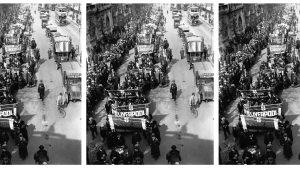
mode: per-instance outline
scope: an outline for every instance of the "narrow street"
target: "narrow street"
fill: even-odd
[[[40,65],[36,73],[38,84],[41,79],[45,85],[45,97],[44,101],[41,101],[38,96],[37,87],[28,88],[28,87],[18,91],[17,97],[18,99],[18,110],[21,117],[28,125],[29,141],[28,147],[29,155],[27,159],[23,161],[19,159],[18,154],[16,151],[12,153],[13,157],[12,162],[15,164],[34,164],[33,154],[37,151],[40,144],[44,145],[49,154],[50,164],[81,164],[81,124],[81,112],[81,102],[70,102],[68,106],[65,109],[66,117],[62,118],[57,109],[56,100],[63,87],[62,80],[61,71],[56,69],[56,65],[53,59],[48,60],[48,54],[47,52],[50,46],[50,41],[47,37],[45,31],[41,26],[41,21],[39,17],[39,13],[35,5],[31,12],[34,18],[33,29],[33,36],[41,53]],[[77,32],[73,33],[71,29],[70,33],[78,39],[79,33]],[[34,14],[34,10],[36,10],[37,14]],[[57,30],[60,32],[61,28]],[[72,37],[75,41],[77,39]],[[53,18],[54,16],[49,17]]]
[[[189,99],[193,92],[196,93],[197,89],[195,84],[193,71],[189,69],[189,65],[186,59],[180,59],[180,50],[184,44],[178,34],[178,30],[174,28],[171,10],[167,13],[170,8],[169,6],[164,6],[163,11],[166,18],[166,24],[165,26],[166,32],[164,36],[168,41],[173,54],[173,59],[169,66],[169,71],[168,75],[170,80],[174,80],[177,85],[177,98],[176,103],[171,99],[170,86],[164,87],[158,87],[151,90],[148,97],[150,100],[150,111],[153,115],[153,119],[159,123],[160,127],[161,138],[160,151],[161,155],[159,159],[155,160],[151,157],[150,148],[145,139],[142,140],[141,147],[144,153],[144,164],[168,164],[165,157],[172,145],[176,145],[181,154],[182,160],[181,164],[213,164],[213,128],[214,130],[213,121],[213,102],[202,102],[198,109],[199,115],[195,119],[190,110],[189,103]],[[95,110],[97,122],[104,120],[106,115],[104,106],[106,99],[104,99]],[[130,50],[127,61],[119,68],[118,74],[123,75],[127,70],[128,63],[134,60],[134,50]],[[211,61],[202,62],[201,70],[213,72],[213,65]],[[87,144],[97,143],[100,139],[99,135],[94,141],[89,130],[87,133]],[[131,134],[125,135],[127,145],[131,151],[133,148],[131,144]],[[198,33],[202,32],[202,25],[192,28],[198,36],[203,35]],[[207,41],[211,41],[211,35],[207,32],[205,32]],[[178,117],[178,122],[176,122],[176,114]],[[186,20],[186,16],[184,16],[182,20]]]

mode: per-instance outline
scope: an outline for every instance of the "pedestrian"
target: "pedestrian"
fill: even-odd
[[[71,52],[72,56],[72,60],[74,60],[75,56],[75,53],[76,51],[74,46],[72,46]]]
[[[160,141],[156,137],[154,133],[152,133],[151,143],[150,145],[151,149],[151,153],[152,157],[156,160],[159,158],[160,154],[160,148],[159,150]]]
[[[228,120],[225,119],[225,117],[222,117],[221,120],[221,124],[224,134],[225,140],[226,140],[228,136],[227,137],[227,132],[230,136],[229,124]]]
[[[98,159],[97,164],[106,164],[107,162],[106,157],[107,159],[107,154],[104,148],[103,149],[103,145],[100,145],[99,147],[96,156],[97,154],[97,161]]]
[[[239,138],[239,130],[236,125],[233,125],[232,130],[233,135],[234,139],[234,142],[237,143]]]
[[[26,160],[25,159],[28,155],[27,144],[28,146],[28,141],[24,138],[22,134],[20,132],[19,139],[19,144],[18,142],[19,150],[19,155],[22,160]]]
[[[267,147],[266,150],[267,151],[264,158],[268,161],[265,162],[268,164],[273,164],[271,163],[275,164],[276,157],[276,153],[273,151],[272,151],[271,147]]]
[[[132,158],[133,157],[134,164],[143,164],[144,154],[141,150],[140,152],[140,148],[136,146],[134,146],[134,150],[133,154]]]
[[[185,49],[181,48],[180,53],[181,59],[185,58],[184,57],[184,50]]]
[[[49,161],[49,157],[47,151],[45,150],[43,145],[41,145],[40,144],[39,149],[34,155],[35,164],[36,163],[37,163],[41,165],[43,164],[47,164]]]
[[[52,55],[52,52],[51,47],[49,47],[48,52],[48,59],[51,59]]]
[[[91,117],[90,116],[88,123],[88,125],[90,129],[92,136],[93,141],[96,137],[97,133],[97,129],[96,125],[97,125],[96,121]]]
[[[42,80],[41,79],[38,87],[38,91],[40,99],[42,99],[43,102],[45,91],[45,87]]]
[[[266,132],[268,133],[266,133],[264,138],[264,142],[266,146],[271,145],[272,145],[274,138],[273,134],[269,131]]]
[[[195,95],[195,93],[192,93],[191,97],[189,99],[189,103],[190,109],[191,109],[197,105],[197,100],[198,100]]]
[[[293,143],[293,141],[292,128],[291,130],[292,126],[288,120],[285,120],[284,127],[284,131],[287,135],[287,136]]]
[[[9,135],[6,133],[8,132],[2,131],[0,139],[0,147],[2,147],[8,143],[9,139]]]
[[[159,123],[158,125],[156,120],[153,120],[152,125],[152,133],[156,135],[155,136],[159,141],[160,143],[161,141],[160,131],[159,128]]]
[[[34,38],[32,38],[31,43],[31,49],[35,49],[37,45]]]
[[[132,136],[132,142],[133,146],[134,146],[141,143],[142,138],[140,134],[137,132],[135,132]]]
[[[175,80],[173,80],[170,88],[170,92],[172,95],[172,99],[176,100],[177,92],[177,85],[175,84]]]
[[[8,165],[11,164],[11,160],[12,156],[10,152],[7,150],[7,146],[3,146],[2,148],[2,152],[0,157],[2,161],[3,166],[4,165]]]
[[[124,135],[123,137],[121,133],[117,133],[117,135],[114,142],[115,142],[115,146],[117,147],[121,147],[125,145],[125,140]]]
[[[166,159],[168,163],[169,164],[173,164],[171,165],[178,164],[180,163],[182,159],[181,160],[180,152],[175,148],[177,148],[174,144],[173,146],[172,144],[171,149],[166,155]]]
[[[228,156],[229,156],[229,160],[231,163],[232,164],[237,164],[237,162],[239,158],[239,154],[235,147],[233,145],[230,149]]]
[[[27,124],[24,124],[26,123],[22,120],[21,119],[19,126],[20,124],[20,132],[24,138],[28,141],[29,141],[27,129]]]
[[[284,133],[283,147],[283,151],[284,155],[287,160],[291,160],[289,159],[293,156],[292,147],[292,142],[286,133]]]

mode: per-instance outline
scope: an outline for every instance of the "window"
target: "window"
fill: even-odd
[[[238,31],[240,34],[243,30],[243,28],[242,19],[240,15],[238,18]]]
[[[109,28],[110,26],[110,20],[108,16],[106,16],[106,28]]]

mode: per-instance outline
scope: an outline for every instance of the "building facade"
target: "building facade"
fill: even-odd
[[[231,52],[239,50],[242,46],[240,40],[245,32],[245,31],[247,27],[251,22],[250,18],[255,18],[250,16],[251,12],[249,14],[249,9],[253,10],[252,9],[252,4],[220,4],[219,7],[219,41],[220,51],[222,55],[225,52]]]
[[[93,49],[96,53],[103,52],[109,48],[109,42],[114,41],[118,36],[124,28],[127,23],[130,22],[134,15],[138,15],[142,11],[141,8],[145,5],[141,4],[87,4],[87,42],[88,52],[91,52]]]
[[[111,10],[112,6],[111,4],[87,4],[87,46],[88,48],[92,48],[97,45],[97,43],[101,42],[101,40],[104,35],[104,34],[109,33],[112,31],[113,27],[113,21],[112,14]],[[101,45],[98,47],[102,48],[98,50],[105,50],[105,45]]]

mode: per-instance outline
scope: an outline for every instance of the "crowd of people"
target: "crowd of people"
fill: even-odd
[[[256,164],[260,165],[263,164],[276,164],[276,147],[278,150],[278,145],[283,147],[283,153],[284,157],[288,160],[293,156],[292,146],[293,142],[292,125],[282,115],[279,120],[279,130],[268,130],[264,132],[263,141],[264,145],[259,144],[257,137],[261,134],[257,134],[246,130],[243,130],[240,123],[237,125],[233,125],[231,133],[229,130],[229,124],[227,120],[223,117],[221,124],[225,134],[232,134],[234,138],[234,142],[229,144],[226,148],[222,149],[220,147],[220,154],[226,153],[228,159],[223,161],[220,159],[222,164],[241,164],[239,165],[247,164],[245,165]],[[241,149],[243,153],[239,153]]]
[[[167,84],[166,74],[168,65],[171,61],[172,54],[167,39],[163,40],[156,32],[161,31],[165,20],[161,11],[152,9],[152,6],[148,6],[143,11],[144,14],[138,17],[137,21],[133,20],[127,24],[127,31],[121,34],[128,39],[121,38],[116,45],[112,45],[111,49],[102,54],[94,55],[89,67],[88,76],[88,102],[93,101],[95,105],[100,100],[99,95],[105,88],[107,91],[108,99],[105,105],[106,114],[112,114],[116,108],[127,107],[131,105],[145,105],[150,102],[146,96],[148,91],[158,86]],[[150,114],[138,118],[145,119],[146,123],[145,129],[135,129],[131,141],[132,145],[125,143],[125,136],[120,132],[114,130],[110,130],[110,124],[107,120],[106,125],[100,124],[101,144],[93,147],[88,147],[88,164],[144,164],[144,153],[140,144],[144,138],[150,147],[152,158],[156,160],[161,156],[160,149],[161,138],[158,124]],[[124,80],[116,73],[124,58],[132,47],[134,50],[134,60],[129,62],[127,69],[124,75]],[[166,156],[167,162],[171,164],[179,163],[181,160],[180,154],[175,145],[173,145],[170,152]],[[97,123],[91,116],[88,122],[88,126],[92,134],[94,140],[98,132]],[[148,48],[154,51],[148,51],[142,54],[138,46],[142,43],[146,43],[149,46],[155,46]],[[144,37],[147,41],[141,41]],[[150,34],[150,41],[147,39]],[[117,47],[120,50],[113,50]],[[95,57],[99,60],[95,62]],[[91,105],[88,109],[93,108]]]
[[[134,132],[131,137],[131,143],[126,143],[125,139],[123,134],[117,132],[111,131],[100,130],[100,134],[103,139],[103,143],[99,144],[93,145],[93,147],[88,147],[88,164],[111,164],[116,165],[125,164],[131,164],[140,165],[144,164],[144,153],[140,144],[144,138],[150,147],[151,155],[153,159],[157,160],[161,155],[159,145],[160,147],[161,139],[158,123],[155,120],[151,119],[147,122],[148,130],[143,132],[139,131]],[[166,159],[167,163],[172,164],[176,164],[180,163],[181,159],[180,153],[174,144],[166,155]],[[95,120],[92,118],[90,118],[88,123],[91,130],[96,130],[95,134],[97,134],[97,128],[95,128]]]
[[[282,113],[274,117],[268,119],[278,119],[278,127],[271,126],[261,126],[258,128],[263,130],[264,138],[264,145],[260,145],[257,140],[261,133],[254,133],[258,129],[255,125],[250,129],[246,129],[243,123],[240,115],[247,115],[251,107],[255,106],[264,107],[267,105],[280,105],[282,102],[280,96],[282,90],[298,84],[297,78],[298,74],[299,62],[291,52],[294,42],[293,38],[289,36],[294,29],[295,25],[295,17],[291,17],[287,20],[282,17],[289,14],[280,5],[269,17],[269,19],[263,20],[252,33],[253,44],[247,52],[243,51],[232,55],[225,59],[225,64],[219,64],[224,66],[220,67],[220,79],[219,83],[220,87],[219,100],[220,107],[219,110],[220,122],[220,126],[224,133],[225,141],[231,133],[234,137],[233,142],[229,142],[227,146],[220,146],[220,164],[276,164],[276,153],[278,146],[274,143],[277,137],[279,144],[283,149],[283,154],[285,158],[289,160],[293,154],[292,147],[293,141],[292,126]],[[228,105],[239,96],[241,98],[237,106],[237,110],[239,118],[238,124],[233,124],[231,132],[228,120],[225,118]],[[262,52],[261,51],[266,47],[267,60],[260,63],[258,75],[254,78],[250,73],[250,70]],[[274,32],[277,32],[275,36],[279,36],[283,41],[279,44],[285,47],[281,52],[275,54],[270,50],[273,40]],[[279,25],[289,25],[279,31]],[[243,57],[237,60],[238,55]],[[248,121],[246,125],[251,122]],[[272,120],[270,124],[274,123]]]

